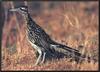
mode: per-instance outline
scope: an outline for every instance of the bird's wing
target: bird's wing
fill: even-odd
[[[38,26],[39,27],[35,28],[36,29],[31,31],[33,36],[34,39],[35,37],[34,41],[35,39],[35,44],[41,47],[46,49],[50,48],[50,45],[47,41],[48,37],[49,38],[45,32],[42,28]]]

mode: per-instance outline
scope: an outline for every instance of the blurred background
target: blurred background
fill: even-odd
[[[2,13],[1,11],[2,17],[2,59],[2,66],[1,64],[2,70],[98,70],[98,31],[99,27],[98,22],[98,15],[99,17],[98,10],[98,1],[88,1],[84,2],[80,1],[81,2],[69,1],[26,1],[3,1],[2,4]],[[42,65],[35,67],[33,66],[36,59],[35,53],[33,48],[31,46],[27,41],[25,31],[26,27],[25,22],[23,18],[20,14],[12,12],[9,12],[9,9],[17,7],[22,5],[27,5],[29,9],[30,14],[33,19],[39,25],[51,36],[51,38],[57,42],[67,45],[73,48],[79,49],[81,52],[81,48],[82,48],[82,52],[88,55],[92,58],[90,63],[86,62],[82,63],[81,65],[79,64],[70,63],[68,60],[69,59],[64,58],[60,60],[56,61],[56,60],[49,61]]]

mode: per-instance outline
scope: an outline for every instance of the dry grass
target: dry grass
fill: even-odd
[[[98,2],[87,2],[89,3],[81,2],[72,2],[66,3],[68,2],[64,3],[63,3],[55,8],[51,10],[48,9],[47,11],[42,14],[40,14],[35,17],[33,17],[36,22],[43,28],[44,28],[47,33],[56,41],[60,43],[66,44],[67,42],[67,45],[74,48],[78,48],[81,45],[83,45],[83,49],[82,51],[93,58],[93,59],[92,58],[90,62],[90,63],[86,61],[80,64],[76,64],[74,61],[72,62],[69,61],[69,59],[63,58],[59,60],[57,60],[47,61],[47,62],[43,64],[38,66],[34,66],[34,65],[36,58],[34,50],[31,46],[27,41],[25,34],[25,25],[23,21],[23,19],[20,19],[19,23],[21,27],[20,28],[20,36],[18,32],[16,32],[17,34],[15,39],[14,41],[12,36],[9,41],[15,43],[16,50],[15,52],[11,54],[12,50],[10,53],[9,48],[6,48],[5,44],[6,44],[7,35],[9,35],[10,29],[16,27],[16,21],[14,16],[11,16],[10,20],[7,22],[6,23],[3,30],[2,47],[2,70],[98,70],[98,9]],[[94,58],[97,62],[93,61]]]

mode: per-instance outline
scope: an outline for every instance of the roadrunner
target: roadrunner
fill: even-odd
[[[19,12],[23,17],[24,15],[24,17],[27,22],[27,36],[28,40],[32,46],[38,53],[39,55],[35,64],[35,65],[39,64],[39,63],[41,59],[42,64],[44,62],[46,54],[48,53],[52,55],[53,56],[55,52],[55,50],[61,48],[67,51],[67,53],[71,55],[71,56],[80,57],[81,57],[81,55],[78,50],[77,50],[73,48],[71,48],[67,46],[63,45],[52,40],[48,34],[37,24],[36,23],[34,20],[33,21],[28,11],[28,7],[26,6],[21,6],[17,8],[10,9],[10,11],[14,11]]]

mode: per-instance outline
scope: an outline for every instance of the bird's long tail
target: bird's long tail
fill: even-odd
[[[60,52],[58,53],[63,53],[65,56],[73,58],[77,61],[79,61],[81,58],[81,60],[85,59],[85,55],[83,55],[79,52],[80,51],[73,48],[69,47],[65,45],[59,44],[55,44],[57,45],[52,45],[52,46],[55,50],[56,51]]]

